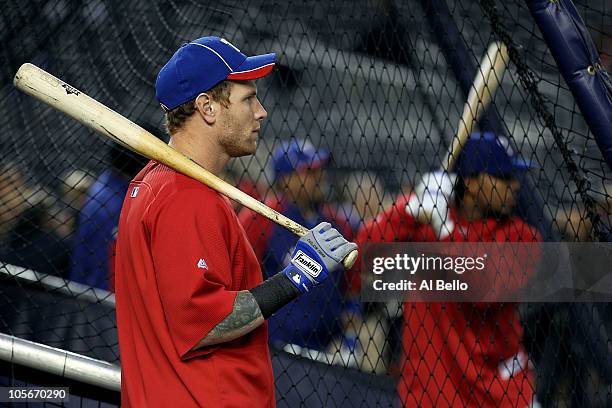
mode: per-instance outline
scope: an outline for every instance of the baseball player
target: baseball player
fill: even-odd
[[[398,392],[403,406],[436,407],[527,407],[533,404],[533,376],[528,366],[528,358],[521,344],[522,330],[514,304],[460,303],[406,303],[404,307],[403,348],[398,386]],[[358,234],[357,243],[388,241],[520,242],[533,242],[541,240],[537,230],[512,214],[515,197],[520,184],[512,175],[529,167],[526,162],[515,155],[501,139],[490,133],[474,133],[467,141],[455,167],[456,174],[437,172],[426,174],[411,196],[400,199],[391,207],[366,224]],[[505,276],[490,284],[503,285],[521,280],[511,278],[534,272],[505,270],[501,267],[492,269]]]
[[[329,152],[322,148],[317,149],[310,141],[301,139],[292,139],[279,145],[271,154],[274,183],[279,192],[273,199],[267,201],[268,206],[306,227],[313,227],[322,222],[329,222],[336,226],[346,238],[351,236],[351,227],[346,220],[341,218],[338,210],[325,202],[323,193],[320,186],[326,178],[325,169],[331,158]],[[269,337],[272,344],[281,347],[288,343],[317,350],[325,350],[332,340],[342,334],[342,316],[358,307],[359,303],[344,301],[342,294],[343,275],[337,274],[333,279],[329,279],[323,284],[309,297],[300,299],[285,307],[269,320]],[[291,232],[247,208],[243,208],[238,217],[257,255],[263,262],[264,272],[278,270],[298,240]],[[314,308],[318,309],[316,313],[310,313]]]
[[[259,263],[228,200],[210,188],[153,160],[137,175],[128,188],[119,223],[116,266],[116,294],[118,329],[122,368],[122,406],[127,407],[270,407],[275,406],[273,376],[268,348],[266,319],[284,305],[323,282],[329,274],[341,267],[341,260],[357,246],[348,242],[327,223],[320,223],[299,240],[288,265],[264,282]],[[275,63],[275,54],[248,57],[226,40],[218,37],[204,37],[181,46],[158,74],[156,85],[157,98],[165,111],[171,146],[214,174],[219,174],[231,157],[254,154],[262,122],[267,114],[258,99],[254,80],[269,74]]]

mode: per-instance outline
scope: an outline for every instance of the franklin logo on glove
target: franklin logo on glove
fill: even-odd
[[[306,255],[301,251],[297,251],[292,260],[294,262],[295,266],[299,268],[313,277],[317,277],[320,273],[322,269],[322,266],[311,258]]]
[[[300,238],[293,252],[291,260],[288,265],[284,268],[283,272],[287,277],[298,289],[302,293],[308,292],[317,285],[326,280],[330,273],[342,268],[342,261],[346,255],[357,248],[356,244],[348,242],[343,236],[326,221],[313,228],[305,235]]]

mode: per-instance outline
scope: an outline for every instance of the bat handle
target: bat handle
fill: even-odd
[[[358,251],[357,250],[353,250],[344,258],[342,262],[345,269],[346,270],[350,269],[354,264],[356,260],[358,255]]]

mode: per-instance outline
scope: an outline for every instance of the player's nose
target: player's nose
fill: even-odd
[[[259,100],[260,99],[256,99],[256,106],[254,111],[255,115],[255,120],[260,121],[266,118],[267,116],[267,112]]]

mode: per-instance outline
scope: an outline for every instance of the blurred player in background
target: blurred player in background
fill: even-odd
[[[403,351],[398,392],[403,406],[438,407],[527,407],[532,405],[534,392],[533,375],[528,366],[528,358],[521,344],[522,330],[514,304],[492,303],[420,303],[404,303]],[[491,133],[474,133],[467,141],[455,167],[456,174],[437,172],[426,174],[411,196],[401,198],[391,207],[366,224],[357,237],[357,243],[390,241],[519,242],[535,242],[541,240],[537,230],[512,214],[519,183],[513,175],[527,168],[528,164],[513,153],[506,143]],[[512,282],[512,274],[523,276],[526,271],[500,270],[496,273],[508,275],[511,279],[497,279],[496,284]]]
[[[70,223],[70,221],[60,209],[59,201],[53,192],[35,184],[28,186],[25,179],[23,169],[9,161],[1,165],[0,174],[0,260],[6,263],[34,270],[38,272],[66,277],[70,258],[70,229],[58,228],[63,226],[62,221]]]
[[[300,239],[289,263],[281,272],[264,281],[259,263],[228,199],[205,185],[152,160],[130,184],[121,215],[117,248],[116,303],[122,374],[122,405],[138,407],[170,406],[183,407],[271,407],[275,405],[273,376],[269,352],[266,319],[283,306],[304,293],[311,291],[331,273],[342,267],[341,260],[357,246],[348,242],[328,224],[319,224]],[[171,146],[215,175],[219,175],[231,158],[254,154],[263,121],[267,115],[258,98],[254,80],[269,74],[275,63],[275,54],[248,57],[227,41],[217,37],[203,37],[182,46],[161,70],[156,80],[156,96],[165,111]]]
[[[86,171],[77,169],[67,172],[63,178],[60,187],[61,207],[53,216],[55,225],[53,227],[63,238],[72,240],[75,231],[79,213],[83,206],[87,197],[87,193],[95,180]]]
[[[240,172],[230,168],[226,168],[223,172],[220,177],[221,178],[228,183],[237,187],[238,189],[259,201],[263,201],[262,197],[265,192],[266,188],[263,184],[251,177],[246,171]],[[244,206],[236,201],[231,200],[231,204],[237,214]]]
[[[555,220],[555,224],[564,240],[570,242],[582,242],[594,240],[599,240],[605,242],[612,242],[612,184],[607,183],[598,189],[596,188],[592,195],[594,202],[593,211],[599,217],[598,232],[596,235],[585,205],[578,205],[575,201],[564,207],[559,208]]]
[[[29,206],[26,198],[24,197],[26,188],[25,178],[22,169],[16,163],[9,161],[5,161],[0,166],[0,242],[1,248],[0,253],[5,257],[8,253],[9,242],[12,231],[20,216]]]
[[[346,177],[343,184],[343,194],[345,197],[345,201],[341,209],[346,215],[351,225],[358,226],[376,216],[384,207],[383,203],[385,190],[381,179],[374,172],[366,171],[352,171]]]
[[[345,237],[351,237],[351,226],[346,219],[339,219],[336,215],[341,215],[334,207],[324,202],[324,190],[326,182],[326,167],[330,160],[330,152],[321,148],[317,149],[309,140],[292,139],[279,145],[272,154],[272,167],[277,196],[266,202],[270,207],[307,228],[312,228],[322,222],[329,222],[338,227]],[[269,321],[269,336],[272,343],[279,347],[290,344],[317,350],[325,350],[332,340],[342,334],[343,326],[341,322],[345,309],[359,308],[359,303],[346,303],[343,299],[343,274],[337,274],[333,279],[329,279],[310,296],[301,298],[278,311]],[[239,214],[239,218],[258,256],[263,262],[263,270],[268,273],[279,270],[290,258],[298,239],[293,233],[245,207]]]
[[[89,189],[79,215],[74,239],[70,266],[69,279],[80,283],[107,290],[113,290],[113,279],[112,275],[114,250],[121,206],[130,181],[146,163],[145,159],[113,142],[109,153],[110,167],[100,174]]]

